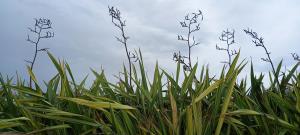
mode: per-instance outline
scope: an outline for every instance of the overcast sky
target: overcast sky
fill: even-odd
[[[121,65],[126,62],[125,51],[120,43],[115,40],[114,36],[118,36],[119,32],[112,24],[108,12],[108,5],[115,6],[120,9],[123,18],[126,18],[127,25],[125,30],[130,37],[128,45],[131,50],[140,48],[144,56],[144,60],[148,73],[152,73],[154,65],[157,60],[161,68],[166,69],[172,73],[177,66],[172,59],[173,52],[178,52],[187,53],[187,49],[183,42],[177,41],[177,34],[186,34],[187,30],[181,28],[179,23],[187,13],[195,12],[200,9],[203,13],[204,19],[201,25],[201,30],[194,36],[202,43],[193,49],[192,54],[194,64],[197,60],[200,65],[209,64],[213,74],[217,74],[220,70],[222,65],[220,62],[226,60],[226,53],[215,50],[216,43],[220,46],[224,45],[218,38],[223,30],[228,29],[235,29],[236,33],[236,42],[235,49],[241,49],[242,58],[249,60],[252,56],[257,72],[267,72],[270,68],[268,64],[260,61],[260,57],[263,57],[264,53],[260,48],[254,47],[249,36],[244,33],[243,29],[250,27],[265,39],[265,44],[271,53],[271,56],[276,64],[283,58],[285,66],[290,67],[294,62],[290,54],[292,52],[300,52],[300,1],[294,0],[228,0],[224,1],[216,0],[101,0],[8,0],[0,0],[0,63],[1,61],[0,73],[11,76],[15,75],[16,71],[25,77],[27,77],[25,65],[25,60],[31,60],[33,56],[34,47],[26,41],[27,35],[31,32],[26,28],[34,26],[34,18],[38,18],[42,17],[51,19],[55,37],[51,39],[45,39],[40,42],[40,47],[48,47],[55,56],[66,60],[70,65],[77,79],[81,79],[89,73],[91,76],[90,67],[99,71],[103,66],[107,75],[111,77],[118,74],[121,69]],[[37,60],[34,71],[37,75],[38,79],[47,80],[56,72],[48,57],[45,53],[40,53]]]

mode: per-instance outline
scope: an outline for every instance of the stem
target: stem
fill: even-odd
[[[126,44],[124,44],[127,56],[129,67],[129,72],[130,78],[129,76],[130,81],[130,85],[132,88],[132,71],[131,67],[132,69],[131,65],[131,61],[129,53],[126,42],[124,43]]]
[[[280,85],[278,76],[276,74],[275,68],[270,56],[270,55],[266,47],[264,45],[261,47],[263,47],[266,53],[269,60],[269,62],[271,65],[272,70],[276,79],[275,79],[278,85],[278,86],[280,90]]]
[[[130,78],[129,76],[130,81],[130,83],[129,81],[131,88],[132,86],[132,69],[131,60],[127,45],[127,37],[125,36],[124,27],[122,24],[124,23],[120,20],[119,19],[120,24],[121,28],[120,26],[121,30],[122,36],[124,42],[123,42],[125,49],[128,61],[129,69],[129,74]]]
[[[191,27],[191,20],[188,27],[189,32],[188,33],[188,40],[187,38],[188,45],[189,51],[188,49],[189,53],[188,56],[189,62],[189,66],[192,71],[191,57],[191,47],[193,46],[190,45],[190,41]]]
[[[226,41],[227,45],[227,49],[226,49],[228,56],[228,62],[230,68],[231,62],[231,56],[229,50],[229,48],[230,44],[228,43],[229,37],[228,39],[228,35],[226,36],[227,40]]]
[[[108,7],[109,9],[109,13],[112,18],[110,19],[112,19],[112,23],[119,29],[120,29],[121,33],[121,37],[120,38],[116,37],[119,42],[121,42],[121,44],[123,44],[125,48],[126,54],[128,60],[129,72],[129,80],[130,86],[132,89],[132,63],[131,59],[136,57],[134,56],[130,56],[130,51],[128,50],[127,41],[128,37],[125,36],[124,28],[125,24],[125,19],[123,22],[121,19],[121,12],[116,8],[115,10],[114,7]],[[114,22],[115,19],[118,22]]]
[[[35,44],[35,50],[33,59],[31,63],[30,69],[32,72],[33,68],[33,67],[35,63],[38,51],[38,44],[40,40],[41,37],[40,34],[42,30],[43,29],[39,29],[38,36],[38,38]],[[30,88],[32,88],[32,78],[30,75],[30,83],[29,81],[30,85]]]

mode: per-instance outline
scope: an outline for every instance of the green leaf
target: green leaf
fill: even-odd
[[[130,106],[124,105],[118,103],[102,102],[96,102],[90,101],[83,99],[78,98],[74,98],[58,97],[61,99],[67,100],[73,102],[77,104],[86,106],[91,108],[100,110],[112,108],[115,109],[136,109]]]
[[[172,120],[173,128],[175,129],[179,128],[177,127],[178,123],[178,117],[177,106],[176,101],[173,96],[171,91],[169,89],[169,96],[170,100],[169,98],[171,104],[172,114]]]
[[[12,128],[13,127],[21,126],[24,124],[19,122],[20,121],[29,121],[31,120],[25,117],[20,117],[18,118],[4,119],[0,119],[0,129]]]
[[[195,77],[195,75],[197,68],[197,63],[192,69],[192,70],[188,76],[187,79],[186,77],[183,83],[181,91],[181,95],[185,95],[188,88],[189,87],[191,86],[193,81]]]
[[[50,126],[40,129],[27,133],[29,135],[43,132],[51,130],[63,129],[68,128],[72,128],[67,124],[64,124],[60,125]]]
[[[28,94],[32,96],[41,97],[39,98],[44,98],[42,94],[28,87],[22,86],[7,86],[22,93]]]
[[[206,89],[197,97],[195,98],[194,102],[196,103],[200,101],[209,94],[215,90],[217,90],[215,89],[219,87],[219,85],[223,82],[219,80],[220,81],[216,81],[215,83],[211,85]]]
[[[246,109],[240,109],[238,110],[226,113],[226,115],[263,115],[260,113],[252,110]]]
[[[234,85],[237,77],[237,73],[235,73],[228,83],[229,87],[228,87],[226,96],[224,100],[223,106],[221,112],[218,123],[216,130],[215,135],[219,135],[221,131],[223,124],[225,116],[225,114],[227,111],[230,101],[230,100],[232,96],[232,94],[234,90]]]

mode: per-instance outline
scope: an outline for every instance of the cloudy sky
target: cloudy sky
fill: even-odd
[[[251,56],[258,72],[265,72],[270,69],[269,65],[260,61],[260,57],[263,57],[264,53],[260,48],[254,47],[249,36],[244,33],[243,29],[250,27],[265,39],[265,44],[271,52],[271,56],[276,64],[283,58],[285,66],[289,67],[294,63],[290,54],[292,52],[300,52],[300,46],[299,42],[300,34],[300,1],[292,0],[228,0],[224,1],[216,0],[124,0],[53,0],[49,1],[41,0],[1,0],[0,3],[0,60],[1,64],[0,68],[0,72],[5,75],[13,76],[17,72],[26,77],[25,60],[30,60],[33,56],[34,47],[26,41],[27,35],[31,32],[26,28],[34,26],[34,18],[38,18],[42,17],[51,19],[55,37],[51,39],[45,39],[40,42],[40,47],[48,47],[55,56],[68,61],[77,79],[81,79],[88,74],[92,75],[89,68],[100,70],[102,66],[108,76],[117,75],[121,69],[121,65],[126,61],[125,52],[122,46],[115,40],[114,36],[118,36],[119,32],[111,23],[111,19],[108,14],[108,5],[118,7],[122,13],[122,17],[126,19],[127,24],[126,31],[130,38],[128,43],[131,50],[140,48],[143,52],[145,65],[148,73],[152,73],[155,62],[158,61],[161,68],[166,69],[172,73],[177,65],[172,60],[173,52],[181,51],[183,53],[187,52],[186,46],[181,42],[177,40],[177,34],[186,34],[187,30],[181,28],[179,23],[187,13],[195,12],[200,9],[204,15],[204,20],[201,25],[201,30],[194,36],[202,43],[193,49],[192,53],[194,64],[197,60],[200,65],[209,64],[212,74],[217,74],[222,65],[220,62],[226,60],[225,52],[215,51],[215,45],[225,45],[218,39],[223,29],[235,29],[236,33],[236,42],[235,49],[241,49],[242,57],[249,61]],[[47,80],[56,73],[54,68],[46,54],[40,53],[37,60],[34,71],[37,75],[39,79]]]

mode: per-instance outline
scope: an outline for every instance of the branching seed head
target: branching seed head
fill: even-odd
[[[299,62],[300,62],[300,58],[298,54],[294,53],[291,53],[292,56],[294,60],[295,60]]]
[[[44,52],[48,50],[50,48],[38,48],[39,43],[41,39],[48,39],[54,37],[54,32],[51,32],[50,29],[52,29],[52,23],[49,19],[41,18],[39,19],[35,19],[35,23],[33,27],[34,28],[28,28],[31,33],[35,34],[36,38],[33,38],[36,40],[31,39],[28,33],[27,37],[27,41],[35,46],[35,49],[33,59],[31,61],[27,60],[24,61],[30,64],[30,69],[33,70],[33,67],[35,63],[37,56],[38,52]],[[30,87],[32,87],[32,79],[30,76]]]
[[[271,51],[270,53],[264,44],[264,41],[262,37],[259,37],[257,33],[248,28],[247,31],[245,28],[244,31],[245,33],[251,36],[252,40],[252,42],[253,42],[255,46],[264,48],[264,50],[267,56],[267,58],[262,58],[260,59],[266,62],[271,63],[273,65],[272,61],[270,57]],[[273,69],[273,66],[272,67]]]
[[[202,11],[198,10],[198,12],[188,14],[184,17],[183,21],[179,22],[181,27],[184,28],[186,28],[188,31],[187,35],[183,36],[184,35],[177,35],[177,38],[178,40],[186,42],[187,45],[189,50],[188,55],[189,56],[184,56],[179,53],[174,53],[173,58],[174,61],[179,62],[182,64],[183,64],[183,68],[187,71],[191,70],[192,66],[191,59],[191,48],[200,44],[200,42],[197,42],[194,35],[192,34],[200,30],[200,25],[203,20],[203,16]],[[188,60],[188,62],[184,62],[184,58]],[[176,59],[174,59],[175,57],[176,55]]]
[[[252,40],[252,41],[255,45],[257,47],[262,47],[264,50],[267,57],[265,58],[261,58],[261,60],[266,61],[264,62],[270,63],[272,70],[273,73],[276,79],[276,84],[277,82],[278,87],[280,87],[279,78],[277,77],[279,77],[276,73],[274,65],[272,60],[270,56],[271,52],[270,53],[264,44],[263,38],[258,36],[258,34],[250,29],[248,28],[249,29],[244,29],[244,31],[246,34],[251,36]]]
[[[178,62],[183,65],[184,72],[185,71],[190,71],[191,69],[189,65],[188,66],[188,62],[187,64],[184,59],[187,59],[189,57],[183,56],[181,55],[180,50],[177,54],[176,51],[173,55],[173,60],[176,62]]]
[[[226,42],[226,48],[218,46],[219,45],[216,45],[216,49],[222,51],[226,51],[228,56],[228,61],[222,61],[222,63],[228,64],[230,67],[231,63],[232,57],[233,56],[237,54],[237,51],[234,49],[232,49],[229,47],[235,43],[235,32],[234,30],[230,31],[227,28],[226,32],[225,30],[222,32],[220,37],[219,38],[220,41]]]
[[[116,40],[123,44],[126,51],[127,59],[128,59],[129,71],[130,86],[132,87],[132,62],[136,62],[138,59],[137,55],[133,53],[131,53],[128,49],[127,45],[127,41],[129,38],[130,37],[126,36],[124,28],[126,25],[126,21],[121,19],[121,13],[117,8],[111,7],[108,6],[109,12],[110,17],[111,15],[111,20],[114,25],[120,30],[121,34],[121,36],[119,37],[115,36]]]

